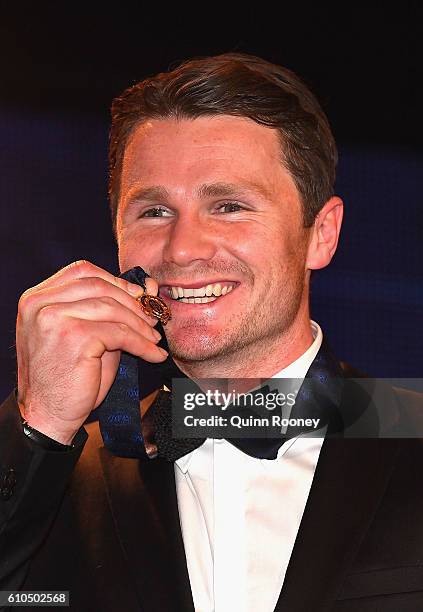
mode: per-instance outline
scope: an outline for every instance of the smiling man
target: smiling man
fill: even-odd
[[[351,415],[367,416],[367,433],[375,413],[368,394],[346,380],[351,370],[332,356],[319,325],[309,318],[310,273],[329,264],[337,248],[343,212],[342,202],[333,192],[337,154],[329,124],[317,101],[300,79],[286,69],[244,54],[228,54],[190,62],[133,86],[113,102],[110,141],[110,198],[122,273],[139,266],[147,272],[146,292],[160,295],[173,312],[163,338],[136,302],[143,288],[84,261],[73,264],[21,295],[17,325],[18,388],[0,408],[1,499],[0,504],[0,587],[6,589],[70,591],[71,607],[76,610],[180,611],[223,612],[418,610],[423,606],[422,454],[420,440],[395,440],[396,422],[422,409],[422,397],[397,390],[385,392],[383,408],[389,422],[386,439],[378,439],[379,428],[367,439],[345,439],[342,427],[333,440],[323,428],[318,438],[305,435],[276,439],[195,439],[191,446],[177,444],[169,434],[171,393],[163,388],[143,399],[140,415],[135,367],[139,368],[141,386],[151,372],[173,372],[192,379],[305,379],[294,408],[307,416],[338,415],[345,424]],[[92,410],[101,405],[103,442],[96,422],[83,426]],[[141,448],[139,455],[125,448],[124,430]],[[318,392],[311,391],[306,381],[318,381]],[[125,407],[135,401],[136,419]],[[105,410],[112,397],[113,414]],[[168,351],[157,345],[165,340]]]
[[[190,374],[209,376],[270,377],[302,355],[312,343],[308,303],[309,270],[327,265],[335,250],[342,217],[342,201],[336,197],[329,198],[320,211],[318,222],[310,228],[305,228],[301,196],[292,177],[282,161],[281,144],[278,133],[247,118],[226,116],[191,118],[148,119],[135,129],[127,145],[123,161],[117,224],[120,268],[125,270],[141,263],[160,284],[162,297],[171,306],[173,317],[166,330],[166,336],[174,359]]]

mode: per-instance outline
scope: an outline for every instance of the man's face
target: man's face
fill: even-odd
[[[186,120],[165,119],[148,121],[136,129],[126,148],[123,164],[117,223],[120,267],[123,271],[140,264],[159,283],[161,296],[172,309],[172,320],[166,325],[166,336],[173,356],[183,362],[211,360],[237,354],[244,359],[253,351],[271,350],[275,342],[288,338],[297,320],[307,309],[308,298],[306,260],[309,231],[304,229],[299,195],[291,176],[281,163],[280,144],[275,130],[261,126],[248,119],[226,116]]]

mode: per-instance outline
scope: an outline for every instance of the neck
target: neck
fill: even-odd
[[[185,362],[175,358],[176,365],[191,379],[212,378],[243,378],[266,379],[281,371],[297,359],[311,346],[313,339],[308,313],[301,321],[296,321],[291,327],[282,334],[272,338],[266,338],[233,353],[227,354],[203,361]]]

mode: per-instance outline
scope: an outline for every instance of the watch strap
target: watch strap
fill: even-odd
[[[39,431],[30,426],[27,421],[23,419],[22,422],[23,429],[23,433],[35,443],[39,446],[46,450],[58,452],[66,452],[72,450],[75,446],[74,444],[68,445],[63,444],[51,438]]]

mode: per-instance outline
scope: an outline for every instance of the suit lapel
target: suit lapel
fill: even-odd
[[[111,508],[122,549],[140,601],[140,608],[143,612],[184,611],[189,612],[194,610],[179,519],[175,486],[174,465],[158,459],[145,462],[113,456],[104,448],[99,451]]]
[[[323,445],[314,478],[280,596],[275,611],[305,612],[329,610],[336,598],[346,574],[369,527],[387,486],[400,443],[399,439],[380,439],[374,438],[362,439],[328,438]],[[341,412],[355,410],[354,399],[350,394],[341,405]]]

